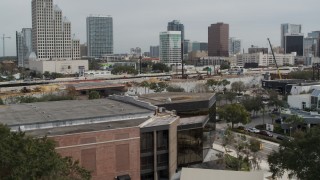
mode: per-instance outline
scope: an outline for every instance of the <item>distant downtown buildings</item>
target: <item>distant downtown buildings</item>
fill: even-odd
[[[181,42],[183,42],[185,38],[184,33],[185,35],[184,30],[184,25],[177,20],[172,20],[174,21],[168,22],[167,31],[180,31],[181,33]]]
[[[114,53],[113,38],[113,20],[111,16],[103,16],[100,15],[96,16],[91,16],[87,17],[86,21],[87,33],[87,42],[88,56],[90,57],[94,57],[98,58],[103,56],[104,55],[109,55]]]
[[[75,59],[80,59],[80,45],[78,40],[73,41],[71,33],[71,22],[67,18],[62,15],[62,11],[57,5],[53,5],[53,0],[32,0],[32,36],[33,50],[36,54],[39,60],[64,59],[68,60]]]
[[[179,63],[181,63],[181,31],[168,31],[164,32],[161,32],[160,35],[160,47],[159,45],[160,62],[168,64]]]
[[[16,32],[16,47],[18,63],[18,67],[24,67],[25,65],[25,64],[29,58],[29,57],[33,51],[32,46],[32,29],[30,28],[23,28],[21,32]]]
[[[230,37],[232,38],[229,38],[229,55],[233,55],[241,53],[241,50],[242,44],[241,40],[234,37]]]
[[[229,48],[228,44],[229,38],[229,25],[221,22],[216,24],[210,24],[212,25],[208,27],[208,55],[211,56],[225,56],[225,57],[229,56]]]

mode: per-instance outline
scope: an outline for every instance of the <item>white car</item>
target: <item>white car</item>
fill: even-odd
[[[248,127],[247,131],[253,133],[260,133],[260,130],[255,128],[251,128],[253,127],[249,128]]]

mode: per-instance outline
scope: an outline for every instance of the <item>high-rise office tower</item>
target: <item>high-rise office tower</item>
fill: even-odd
[[[230,37],[232,38],[229,38],[229,55],[233,55],[241,53],[241,40],[234,37]]]
[[[168,64],[175,63],[181,63],[181,32],[179,31],[169,31],[165,32],[161,32],[160,35],[160,47],[159,45],[160,53],[160,62]]]
[[[72,44],[71,29],[71,22],[67,18],[62,16],[62,11],[57,5],[53,5],[53,0],[32,0],[32,38],[33,48],[39,60],[62,59],[72,59],[75,57],[79,60],[80,54],[72,51],[77,49],[73,49],[74,45]]]
[[[225,24],[220,22],[221,23],[214,24],[210,24],[212,25],[208,27],[208,55],[211,56],[225,56],[225,57],[229,55],[229,48],[228,44],[229,38],[229,24]]]
[[[181,21],[176,20],[172,20],[174,21],[168,22],[167,31],[180,31],[181,33],[181,42],[184,42],[184,25],[179,22]]]
[[[150,46],[150,57],[157,58],[159,57],[159,46]]]
[[[18,62],[18,66],[21,67],[25,67],[26,61],[28,59],[28,55],[32,52],[32,29],[30,28],[23,28],[21,32],[16,32],[16,49]]]
[[[299,24],[291,24],[287,23],[285,24],[281,24],[281,48],[285,48],[285,35],[297,34],[301,33],[302,26]]]
[[[297,56],[303,56],[304,54],[304,35],[300,33],[301,34],[286,34],[284,38],[284,49],[286,54],[293,53],[291,52],[296,52],[297,54]]]
[[[87,17],[86,21],[87,31],[87,40],[88,56],[91,57],[100,57],[107,54],[113,54],[114,47],[113,46],[113,20],[111,16],[104,16],[98,15],[100,16],[91,16]]]
[[[307,40],[305,40],[305,46],[304,48],[306,53],[306,48],[307,50],[309,46],[310,48],[310,43],[311,45],[313,50],[311,51],[313,51],[313,55],[316,57],[320,57],[320,31],[311,31],[313,32],[309,33],[308,34]],[[310,52],[308,52],[304,55],[306,55],[310,54]]]

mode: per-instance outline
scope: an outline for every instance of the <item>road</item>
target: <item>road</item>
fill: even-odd
[[[262,150],[259,151],[258,154],[261,159],[266,160],[267,160],[267,156],[273,151],[277,151],[279,146],[279,144],[268,141],[262,139],[256,138],[257,139],[262,142]],[[223,132],[225,130],[223,129],[218,130],[217,128],[217,137],[214,143],[220,145],[222,145]],[[239,137],[243,134],[235,133],[233,133],[237,136],[235,137]],[[253,138],[253,137],[246,135],[247,139]]]
[[[267,160],[267,156],[274,150],[277,151],[279,146],[279,144],[261,139],[257,138],[258,140],[262,142],[263,148],[262,150],[258,152],[258,153],[263,160]],[[228,128],[228,124],[226,122],[222,121],[221,121],[216,124],[216,128],[217,136],[215,136],[220,138],[216,138],[215,143],[220,145],[222,144],[222,140],[223,132]],[[257,117],[252,119],[252,121],[248,124],[244,125],[244,127],[254,127],[259,124],[263,124],[263,118],[260,116]],[[272,123],[272,120],[270,116],[268,115],[266,115],[264,121],[266,123]],[[278,135],[273,133],[275,138],[278,137],[276,136]],[[253,138],[250,136],[246,135],[248,139],[249,138]],[[241,134],[237,133],[235,133],[239,135]]]

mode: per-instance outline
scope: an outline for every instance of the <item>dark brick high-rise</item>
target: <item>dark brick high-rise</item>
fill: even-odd
[[[212,25],[208,27],[208,55],[211,56],[227,56],[229,55],[228,50],[229,29],[229,24],[219,23],[215,24],[210,24]]]

